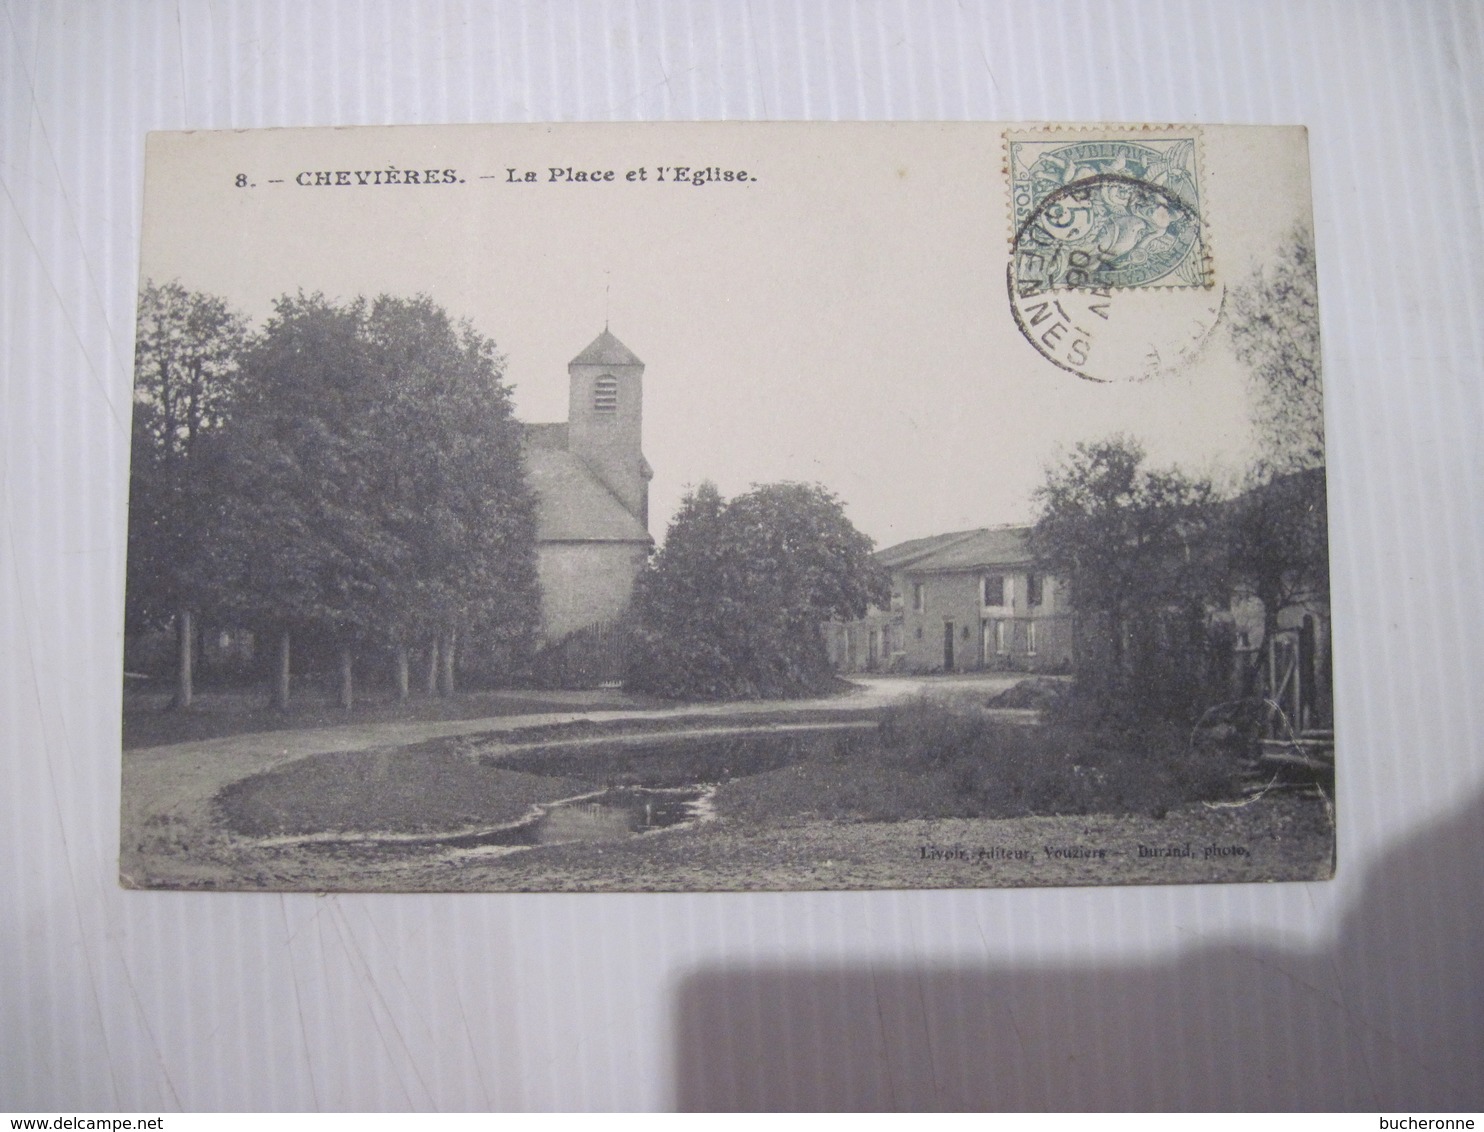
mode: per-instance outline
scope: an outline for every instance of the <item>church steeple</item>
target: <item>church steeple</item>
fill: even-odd
[[[642,454],[642,378],[645,364],[606,328],[569,363],[569,451],[580,458],[637,519],[647,526],[647,499],[649,468]]]
[[[619,340],[611,333],[605,324],[604,330],[578,355],[569,364],[569,373],[572,366],[583,365],[601,365],[638,366],[642,372],[644,363],[639,359]]]

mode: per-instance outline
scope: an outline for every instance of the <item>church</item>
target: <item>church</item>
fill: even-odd
[[[648,491],[653,472],[642,452],[642,383],[644,364],[606,328],[569,363],[569,405],[567,422],[524,425],[524,452],[527,475],[537,500],[537,561],[542,600],[542,638],[550,646],[587,631],[598,637],[627,609],[635,581],[645,565],[653,544],[648,527]]]

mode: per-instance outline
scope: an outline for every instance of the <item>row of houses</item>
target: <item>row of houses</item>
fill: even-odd
[[[1072,619],[1066,593],[1056,578],[1039,569],[1027,547],[1028,527],[1007,526],[954,532],[905,542],[878,552],[877,559],[891,575],[890,608],[872,608],[862,620],[828,625],[826,632],[832,662],[840,672],[1009,670],[1063,673],[1071,669],[1073,657]]]

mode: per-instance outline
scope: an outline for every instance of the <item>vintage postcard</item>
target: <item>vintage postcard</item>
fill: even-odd
[[[151,135],[148,144],[133,408],[123,696],[122,884],[141,888],[428,891],[841,889],[1195,883],[1327,879],[1334,869],[1334,735],[1319,323],[1306,132],[1302,128],[1175,124],[712,124],[334,128]]]

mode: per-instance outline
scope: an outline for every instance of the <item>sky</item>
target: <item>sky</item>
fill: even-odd
[[[141,277],[220,294],[261,324],[277,295],[301,289],[336,296],[425,293],[499,343],[522,420],[565,419],[568,363],[607,325],[644,363],[644,449],[652,466],[651,531],[658,539],[687,488],[711,479],[728,497],[758,482],[817,481],[841,497],[853,522],[882,546],[933,533],[1033,519],[1032,495],[1048,464],[1077,442],[1123,432],[1143,442],[1153,462],[1229,476],[1251,458],[1247,380],[1216,317],[1196,316],[1197,306],[1217,310],[1224,290],[1243,283],[1310,211],[1305,134],[1296,128],[1204,127],[1201,132],[1201,204],[1215,285],[1207,291],[1163,289],[1114,296],[1117,330],[1168,361],[1139,379],[1093,382],[1054,366],[1016,329],[1005,284],[1011,234],[1004,127],[991,124],[707,124],[358,128],[151,135]],[[676,181],[675,168],[716,169],[718,180]]]

